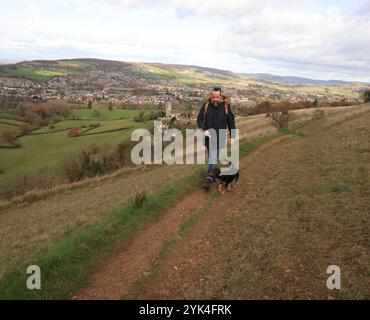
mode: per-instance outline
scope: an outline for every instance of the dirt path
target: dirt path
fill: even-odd
[[[191,215],[196,208],[206,200],[207,194],[201,190],[197,190],[186,197],[165,213],[163,217],[156,221],[148,223],[143,229],[138,231],[138,233],[128,247],[123,247],[119,248],[98,267],[98,272],[92,275],[89,286],[81,292],[73,297],[73,299],[119,299],[124,295],[128,294],[130,288],[137,280],[148,273],[151,263],[157,256],[165,240],[174,235],[184,220]]]
[[[176,237],[176,243],[164,257],[159,254],[169,240],[178,233],[184,221],[209,200],[209,195],[197,189],[182,199],[173,207],[165,211],[158,220],[149,222],[141,228],[130,244],[116,249],[93,273],[86,288],[71,298],[76,299],[120,299],[124,298],[157,299],[321,299],[364,298],[370,297],[368,285],[369,250],[368,245],[369,221],[368,184],[370,180],[368,126],[370,112],[327,129],[324,122],[306,126],[299,136],[282,136],[267,143],[240,161],[241,174],[238,186],[232,192],[216,197],[212,204],[201,210],[195,222],[187,232]],[[326,268],[333,264],[339,265],[343,270],[343,290],[329,291],[326,286]]]
[[[156,221],[147,223],[138,233],[133,240],[128,246],[118,248],[115,252],[105,259],[103,263],[97,268],[97,272],[91,275],[88,286],[80,292],[70,297],[73,299],[120,299],[124,296],[128,296],[132,293],[133,287],[137,281],[149,275],[151,263],[156,259],[165,241],[173,237],[180,228],[181,224],[197,209],[207,201],[209,194],[200,189],[199,188],[179,201],[175,206],[169,209]],[[262,153],[274,145],[278,145],[291,138],[287,136],[282,136],[271,141],[263,145],[251,154],[241,159],[241,163],[247,163],[254,160]],[[218,206],[221,202],[223,206],[233,206],[235,201],[230,198],[227,202],[218,198],[212,206]],[[242,185],[245,179],[242,175],[241,183]]]
[[[220,279],[230,277],[225,273],[222,259],[216,261],[212,259],[220,254],[220,250],[226,250],[221,255],[228,255],[230,248],[238,245],[238,235],[226,229],[240,219],[245,205],[242,199],[247,196],[252,209],[260,197],[273,187],[272,183],[268,184],[258,177],[265,174],[265,158],[272,159],[275,154],[293,145],[299,144],[302,142],[292,137],[283,136],[265,145],[255,153],[240,162],[241,174],[238,185],[232,192],[221,195],[215,204],[203,213],[189,234],[185,236],[168,258],[161,261],[158,274],[155,279],[149,282],[136,298],[143,299],[220,299],[219,295],[212,296],[212,293],[206,293],[212,286],[215,279],[211,275],[209,261],[212,261],[212,273],[216,274]]]
[[[188,234],[182,237],[170,254],[159,262],[157,275],[149,280],[135,297],[141,299],[369,299],[370,293],[368,278],[370,251],[368,246],[370,225],[368,200],[370,176],[369,130],[367,124],[370,119],[370,112],[328,130],[322,122],[304,128],[302,137],[283,138],[277,143],[272,143],[255,157],[241,161],[241,177],[239,186],[231,193],[219,198],[216,204],[204,212]],[[342,269],[342,290],[328,290],[326,283],[328,276],[325,269],[334,264]]]

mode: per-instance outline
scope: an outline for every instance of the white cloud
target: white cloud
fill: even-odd
[[[242,72],[264,72],[306,76],[316,78],[329,78],[370,80],[370,11],[369,2],[364,0],[346,1],[342,0],[334,1],[305,0],[301,1],[279,0],[228,0],[200,1],[160,0],[155,2],[147,0],[111,0],[107,1],[91,0],[74,1],[70,0],[40,1],[4,1],[0,6],[4,14],[0,22],[0,58],[25,58],[40,55],[40,58],[70,57],[75,54],[94,57],[203,65],[229,69]]]

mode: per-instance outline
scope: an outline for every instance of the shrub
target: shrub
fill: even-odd
[[[70,107],[67,102],[59,100],[53,100],[46,103],[27,103],[17,106],[15,113],[19,120],[27,122],[35,126],[41,126],[48,125],[52,122],[60,121],[66,118],[70,115]]]
[[[112,172],[120,167],[120,164],[118,163],[116,153],[114,152],[107,154],[96,145],[90,145],[90,147],[73,156],[66,160],[62,168],[64,175],[68,181],[73,182],[79,181],[85,178],[89,178],[101,175]]]
[[[163,116],[163,114],[162,116],[163,112],[155,112],[153,111],[147,116],[148,120],[157,120],[158,118]]]
[[[130,165],[132,164],[131,155],[131,151],[133,147],[134,143],[129,140],[125,140],[120,143],[119,144],[116,149],[116,158],[120,165],[122,166],[126,165]]]
[[[364,102],[367,103],[365,102],[370,102],[370,90],[366,90],[364,93]]]
[[[280,111],[275,111],[272,107],[271,114],[273,122],[273,123],[276,127],[280,129],[283,128],[287,128],[289,124],[289,109],[287,106]]]
[[[15,118],[15,120],[24,122],[25,121],[26,121],[24,116],[18,115],[16,115]]]
[[[144,122],[146,120],[144,114],[144,112],[139,113],[141,114],[135,116],[134,119],[135,122]]]
[[[68,132],[68,136],[71,137],[77,137],[81,135],[82,133],[82,132],[81,128],[77,127],[75,127],[71,128]]]
[[[32,129],[32,126],[27,123],[25,123],[21,125],[21,133],[22,135],[26,135],[30,133]]]
[[[137,208],[141,208],[145,202],[147,198],[147,195],[145,190],[143,190],[138,192],[137,192],[133,195],[132,200],[133,205]]]
[[[85,178],[93,177],[109,173],[115,171],[123,166],[132,164],[131,157],[131,150],[134,144],[135,143],[128,140],[123,140],[115,149],[109,144],[103,145],[91,144],[86,148],[65,160],[64,164],[62,166],[62,171],[65,178],[71,182],[79,181]]]
[[[89,170],[90,166],[90,154],[82,149],[82,151],[80,155],[70,157],[63,166],[63,171],[66,178],[71,182],[73,182],[81,180],[87,175],[87,171]]]
[[[88,152],[89,152],[94,155],[94,154],[98,154],[100,152],[100,148],[99,145],[95,144],[97,143],[93,143],[89,145],[88,148]]]
[[[270,115],[271,109],[271,105],[270,101],[264,101],[260,103],[256,106],[256,110],[259,114],[263,113],[267,113],[265,114]]]

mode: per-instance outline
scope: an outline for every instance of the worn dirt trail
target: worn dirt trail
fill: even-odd
[[[130,244],[119,247],[98,266],[96,272],[90,275],[87,287],[83,289],[79,292],[71,296],[71,299],[81,300],[100,299],[108,299],[112,300],[124,297],[130,297],[135,284],[139,280],[148,276],[151,264],[157,258],[164,243],[169,239],[175,235],[180,228],[182,223],[189,217],[201,206],[205,204],[210,194],[203,191],[199,185],[196,190],[182,198],[175,206],[168,209],[157,220],[148,222],[144,225],[133,238]],[[256,159],[263,152],[273,146],[292,138],[288,136],[283,136],[266,143],[250,154],[241,159],[241,165],[245,164]],[[227,193],[216,200],[206,211],[211,211],[213,206],[218,206],[222,201],[222,206],[227,206],[231,207],[235,205],[235,199],[231,198],[227,201]],[[245,179],[242,173],[240,183],[243,184]]]
[[[171,252],[157,264],[155,276],[139,282],[145,284],[132,296],[139,299],[192,299],[197,300],[222,299],[368,299],[370,293],[368,285],[369,255],[369,184],[370,178],[368,125],[370,116],[369,112],[345,120],[332,127],[332,119],[321,121],[305,127],[298,136],[286,136],[271,142],[241,162],[241,176],[239,186],[231,192],[219,197],[214,205],[203,211],[189,232],[181,237]],[[341,290],[328,290],[326,268],[334,262],[344,270]],[[341,189],[345,180],[347,189]]]
[[[150,222],[140,230],[138,232],[127,248],[123,246],[119,248],[100,265],[97,272],[91,276],[89,286],[72,298],[74,299],[119,299],[127,293],[136,280],[148,273],[151,263],[157,256],[165,240],[173,236],[180,227],[181,223],[197,209],[198,205],[204,202],[207,196],[202,190],[197,190],[184,198],[172,208],[166,211],[162,217],[155,221]]]

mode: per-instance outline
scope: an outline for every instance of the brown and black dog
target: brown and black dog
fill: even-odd
[[[233,171],[235,170],[227,169],[225,174],[224,172],[221,176],[221,171],[219,168],[215,168],[215,176],[219,183],[218,186],[218,191],[223,194],[224,194],[225,190],[231,191],[231,187],[236,185],[238,181],[240,172],[238,169],[236,173]],[[230,174],[226,174],[228,173],[227,171],[230,171]]]

